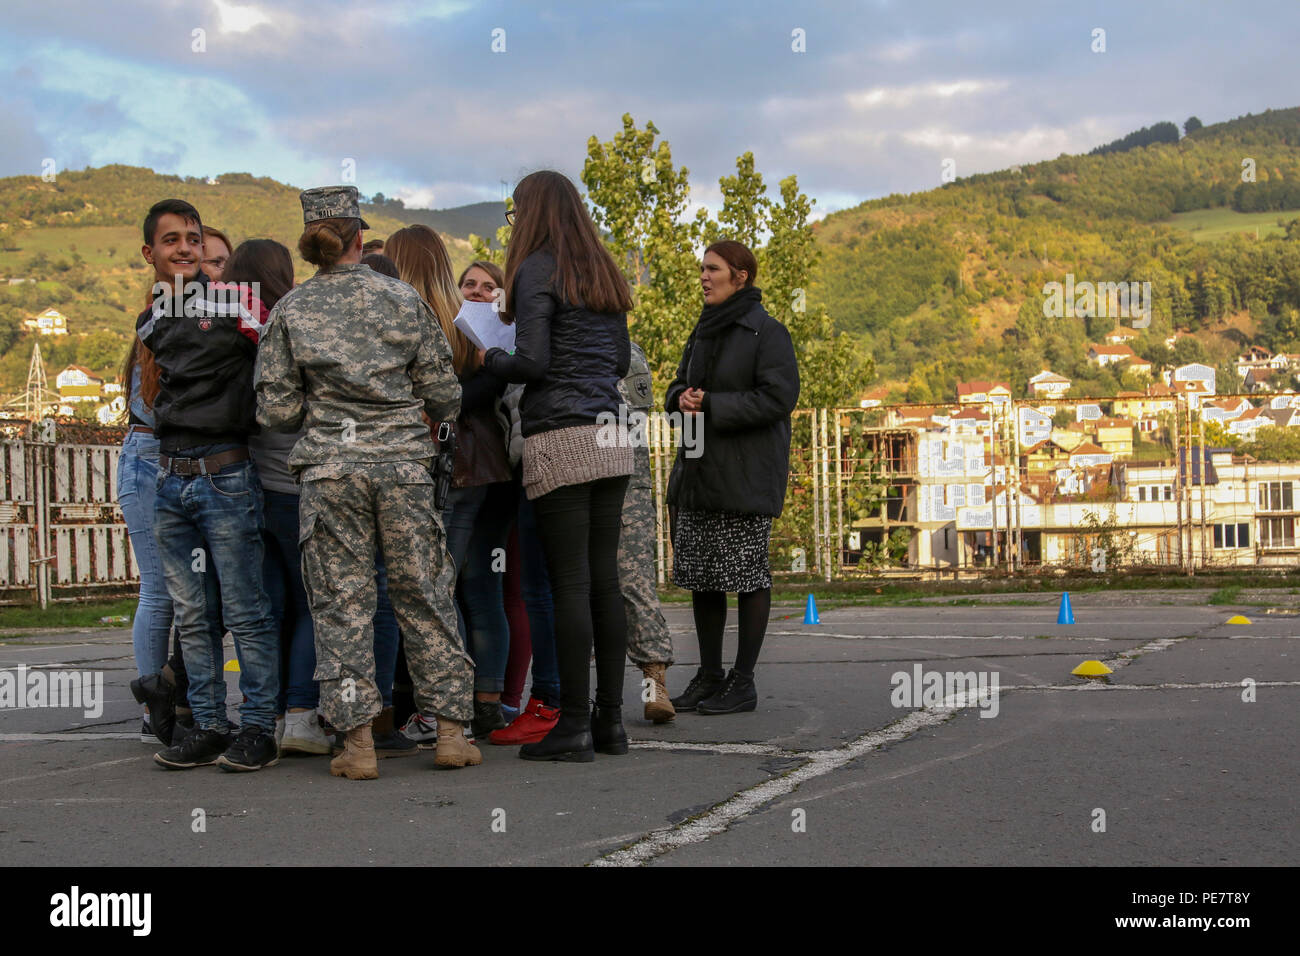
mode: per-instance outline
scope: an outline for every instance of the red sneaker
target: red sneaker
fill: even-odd
[[[505,728],[492,731],[489,736],[490,742],[495,745],[518,745],[540,742],[556,725],[560,716],[559,708],[547,706],[535,697],[530,697],[527,706],[513,722]]]

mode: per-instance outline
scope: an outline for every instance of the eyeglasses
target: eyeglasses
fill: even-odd
[[[517,212],[516,208],[505,211],[505,219],[509,225],[513,226]]]

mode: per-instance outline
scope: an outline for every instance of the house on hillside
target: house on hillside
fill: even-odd
[[[889,388],[883,385],[866,391],[859,400],[859,408],[870,408],[880,406],[885,400],[888,394]]]
[[[1252,407],[1233,420],[1227,423],[1227,430],[1235,436],[1239,436],[1245,440],[1254,440],[1260,427],[1273,425],[1274,421],[1271,417],[1265,414],[1265,409]]]
[[[1273,425],[1280,427],[1300,427],[1300,408],[1292,406],[1284,407],[1269,407],[1262,410],[1264,415],[1268,417]]]
[[[1055,471],[1056,469],[1069,466],[1070,452],[1058,443],[1050,439],[1046,439],[1026,449],[1022,455],[1022,466],[1031,475],[1041,475]]]
[[[1285,394],[1276,395],[1270,398],[1266,406],[1271,409],[1279,409],[1293,407],[1300,405],[1300,394],[1297,394],[1288,389]]]
[[[68,335],[67,318],[54,308],[49,308],[35,316],[23,321],[24,327],[41,335]]]
[[[1210,395],[1216,394],[1215,370],[1210,366],[1200,363],[1189,363],[1172,370],[1168,383],[1172,386],[1179,382],[1200,381],[1203,387],[1200,393]]]
[[[1083,403],[1075,406],[1076,416],[1076,422],[1081,422],[1094,421],[1102,417],[1103,414],[1100,405],[1095,403]]]
[[[1104,337],[1105,343],[1109,345],[1121,345],[1130,343],[1138,338],[1139,334],[1131,328],[1120,326],[1107,333]]]
[[[1128,361],[1124,366],[1125,370],[1149,377],[1154,374],[1154,366],[1151,362],[1140,357],[1137,357]]]
[[[1031,377],[1028,381],[1028,389],[1031,396],[1037,398],[1060,399],[1071,389],[1071,380],[1046,369]]]
[[[96,410],[96,419],[100,425],[109,426],[118,421],[125,411],[126,407],[126,400],[123,395],[119,394],[109,402],[98,406]]]
[[[1022,447],[1029,447],[1050,438],[1053,425],[1051,416],[1031,406],[1026,405],[1017,408],[1018,428],[1018,441]]]
[[[1085,441],[1074,448],[1070,453],[1069,463],[1073,470],[1098,465],[1111,465],[1114,460],[1114,455],[1103,448],[1091,442]]]
[[[1094,429],[1096,443],[1105,451],[1117,457],[1130,457],[1133,452],[1133,422],[1127,419],[1103,417],[1091,423]]]
[[[61,398],[66,402],[99,401],[102,396],[104,380],[85,367],[70,364],[56,376],[56,387]]]
[[[1011,391],[1008,383],[1002,382],[973,381],[957,383],[958,402],[962,405],[981,405],[990,404],[1000,407],[1005,407],[1011,401]]]
[[[1086,355],[1088,361],[1093,364],[1102,367],[1109,365],[1142,361],[1128,344],[1114,345],[1105,345],[1093,344],[1088,347]]]
[[[1244,386],[1248,392],[1272,391],[1283,385],[1282,378],[1272,367],[1250,368],[1245,375]]]
[[[968,407],[949,417],[949,428],[952,434],[956,436],[962,435],[987,437],[991,432],[990,415],[978,407]]]

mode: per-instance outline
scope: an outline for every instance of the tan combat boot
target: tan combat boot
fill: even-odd
[[[657,724],[673,721],[676,713],[666,688],[666,663],[650,663],[640,665],[642,671],[646,678],[653,682],[650,698],[645,704],[644,711],[645,718]]]
[[[475,766],[482,763],[481,751],[464,737],[463,724],[459,721],[437,716],[437,737],[435,765],[441,767],[454,767]]]
[[[379,777],[371,727],[369,722],[346,732],[344,750],[340,755],[331,760],[330,771],[333,776],[344,776],[352,780],[375,779]]]

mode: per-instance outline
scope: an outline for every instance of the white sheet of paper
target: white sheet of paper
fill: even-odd
[[[513,354],[515,344],[515,325],[502,322],[492,303],[465,301],[453,323],[478,347],[485,350],[496,347]]]

